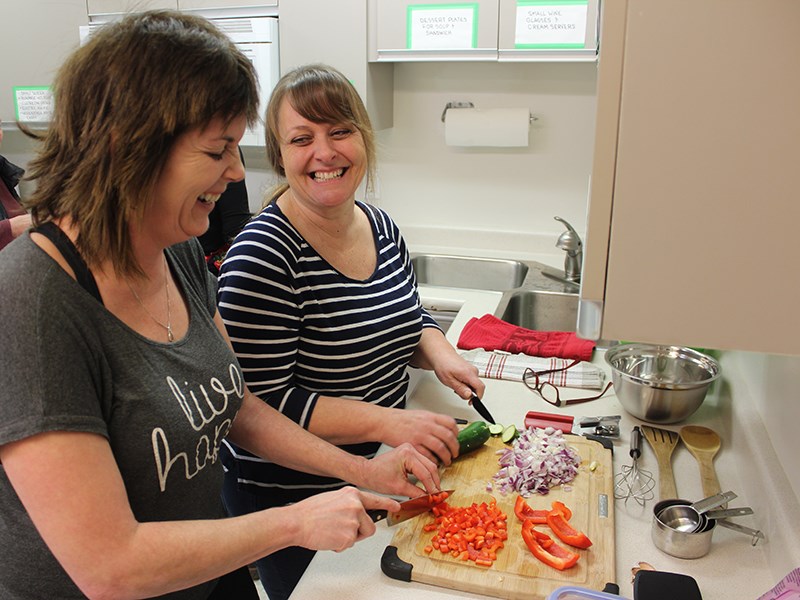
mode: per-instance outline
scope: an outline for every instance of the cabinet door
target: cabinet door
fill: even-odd
[[[497,60],[498,0],[370,0],[370,27],[371,31],[370,60],[379,61]]]
[[[295,67],[311,63],[325,63],[338,69],[352,82],[366,106],[374,128],[383,129],[391,127],[393,122],[393,64],[367,64],[367,7],[365,0],[291,0],[282,2],[280,10],[280,51],[281,73],[285,73]]]
[[[0,37],[0,51],[3,57],[2,76],[0,80],[0,117],[9,127],[16,119],[15,101],[17,97],[23,102],[34,102],[32,95],[48,89],[55,73],[68,54],[79,46],[79,27],[88,23],[85,0],[66,0],[59,2],[50,2],[42,0],[27,0],[23,2],[16,2],[13,11],[13,17],[3,17],[3,33]],[[46,117],[35,121],[49,119],[49,113],[45,110]]]
[[[599,0],[500,0],[499,29],[499,61],[595,61],[597,57],[599,14],[598,10]]]
[[[96,15],[135,12],[154,9],[178,9],[178,0],[86,0],[86,5],[89,15]]]
[[[604,3],[599,65],[596,138],[579,315],[579,334],[591,338],[615,339],[786,354],[800,354],[800,285],[796,273],[800,252],[797,240],[800,206],[797,197],[797,170],[800,163],[800,41],[795,30],[800,18],[800,2],[781,0],[737,3],[735,11],[728,0],[674,0],[631,0]],[[736,40],[746,40],[746,49],[731,46]]]

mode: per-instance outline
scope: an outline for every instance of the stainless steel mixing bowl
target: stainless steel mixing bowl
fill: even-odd
[[[686,419],[697,410],[705,398],[709,387],[721,374],[720,365],[714,358],[692,349],[683,347],[642,344],[621,344],[608,350],[605,355],[605,359],[612,369],[612,378],[617,396],[625,410],[634,416],[645,421],[661,424],[675,423]]]

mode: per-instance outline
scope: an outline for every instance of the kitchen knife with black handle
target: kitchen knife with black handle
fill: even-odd
[[[470,402],[483,419],[487,421],[492,424],[496,423],[490,412],[488,410],[477,395],[473,392]]]

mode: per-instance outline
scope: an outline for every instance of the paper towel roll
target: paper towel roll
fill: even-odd
[[[445,122],[445,141],[448,146],[518,147],[527,147],[530,121],[530,113],[528,108],[483,109],[457,108],[451,108],[446,111]]]

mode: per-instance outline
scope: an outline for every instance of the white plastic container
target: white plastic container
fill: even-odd
[[[571,586],[564,586],[556,589],[548,596],[547,600],[627,600],[620,596],[611,594],[604,592]]]

